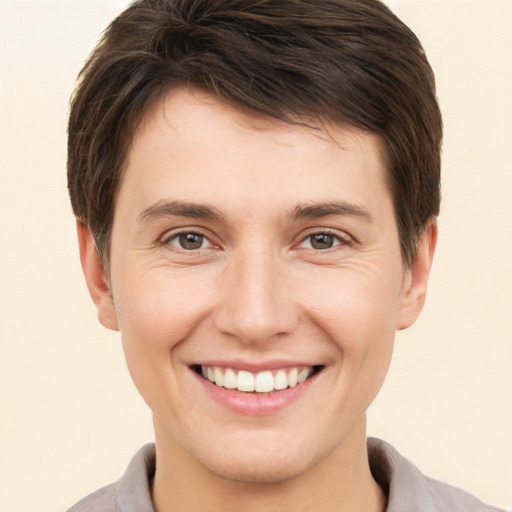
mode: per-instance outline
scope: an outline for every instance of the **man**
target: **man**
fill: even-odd
[[[383,441],[366,439],[365,412],[380,388],[390,362],[395,330],[410,327],[422,310],[436,242],[442,126],[431,69],[415,36],[378,0],[212,0],[136,1],[112,23],[84,68],[72,104],[69,123],[68,176],[71,199],[77,219],[82,267],[102,325],[121,332],[128,367],[135,383],[154,414],[155,445],[141,449],[120,481],[78,502],[72,511],[178,511],[271,510],[368,511],[478,511],[493,510],[464,492],[427,478]]]

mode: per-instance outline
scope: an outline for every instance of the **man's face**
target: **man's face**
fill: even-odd
[[[390,360],[395,330],[410,324],[421,308],[410,298],[414,274],[403,268],[393,207],[376,137],[351,128],[331,127],[328,133],[251,117],[205,94],[175,90],[148,112],[135,137],[116,203],[112,237],[110,286],[114,305],[104,300],[99,307],[100,320],[110,328],[120,328],[128,366],[136,385],[154,413],[157,442],[217,474],[238,480],[275,481],[289,478],[355,450],[365,436],[365,411],[382,384]],[[251,390],[252,380],[261,392],[240,391],[232,386]]]

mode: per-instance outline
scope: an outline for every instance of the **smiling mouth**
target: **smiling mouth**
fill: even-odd
[[[243,370],[237,370],[230,368],[224,368],[216,366],[194,365],[191,368],[199,375],[206,380],[217,386],[230,390],[234,390],[247,393],[269,393],[295,387],[303,383],[308,379],[323,369],[323,366],[317,366],[295,367],[284,369],[272,370],[267,370],[255,373]]]

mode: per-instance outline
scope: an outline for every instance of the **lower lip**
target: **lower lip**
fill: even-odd
[[[227,389],[216,385],[198,375],[196,372],[193,372],[205,390],[215,401],[228,408],[242,414],[253,416],[267,415],[275,413],[287,407],[300,398],[311,386],[317,378],[319,374],[317,373],[310,377],[304,382],[296,386],[282,390],[269,393],[250,393]]]

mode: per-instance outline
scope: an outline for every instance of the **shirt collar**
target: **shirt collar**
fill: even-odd
[[[367,438],[369,463],[373,476],[388,496],[387,512],[416,512],[433,511],[468,512],[491,512],[495,509],[484,504],[464,491],[424,476],[416,467],[389,444],[376,438]],[[119,512],[154,512],[151,497],[151,488],[156,465],[154,444],[147,444],[138,451],[131,461],[125,473],[118,482],[116,490],[116,499]]]

